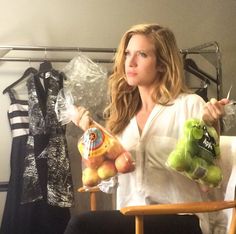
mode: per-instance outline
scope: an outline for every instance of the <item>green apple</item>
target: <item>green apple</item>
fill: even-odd
[[[190,169],[191,161],[191,156],[188,152],[184,152],[186,153],[176,150],[175,150],[171,152],[167,160],[167,166],[168,166],[178,171],[188,171]]]
[[[184,126],[184,134],[186,138],[187,136],[189,140],[192,140],[201,139],[201,138],[203,135],[203,123],[198,119],[191,118],[191,119],[186,120]]]
[[[202,138],[203,136],[203,128],[200,126],[194,126],[192,129],[192,135],[195,140],[198,140]]]
[[[207,172],[205,177],[202,178],[202,181],[206,182],[209,186],[215,187],[218,186],[221,181],[223,176],[222,177],[222,172],[220,168],[218,166],[214,165],[210,165],[208,168]]]
[[[189,118],[191,119],[187,119],[184,124],[184,129],[187,131],[190,129],[194,126],[198,126],[202,123],[201,122],[199,119],[193,118]]]

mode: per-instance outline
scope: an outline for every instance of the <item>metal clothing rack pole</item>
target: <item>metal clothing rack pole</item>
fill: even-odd
[[[6,46],[0,46],[0,51],[4,51],[4,56],[0,57],[0,61],[21,62],[41,62],[45,60],[52,62],[59,62],[63,63],[68,62],[72,59],[66,58],[50,58],[46,57],[46,53],[49,52],[76,52],[97,53],[115,53],[117,49],[113,48],[109,48],[83,47],[58,47],[52,46],[54,47],[48,46],[13,46],[10,45]],[[10,52],[11,51],[44,51],[45,53],[45,58],[15,57],[9,57],[5,56],[6,54]],[[113,63],[113,59],[100,59],[94,58],[93,61],[97,63]]]
[[[67,62],[71,61],[71,59],[65,59],[49,58],[31,58],[15,57],[5,57],[1,58],[0,59],[0,63],[1,61],[16,62],[42,62],[46,60],[50,62],[66,63]],[[96,63],[113,63],[113,60],[111,59],[91,59]]]
[[[95,52],[108,53],[112,53],[116,52],[116,49],[114,48],[101,48],[83,47],[60,47],[42,46],[14,46],[8,45],[10,46],[0,46],[0,50],[3,49],[15,50],[32,51],[43,51],[48,52],[46,51],[71,52]]]

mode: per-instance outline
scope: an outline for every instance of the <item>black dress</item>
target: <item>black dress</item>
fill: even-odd
[[[26,123],[21,123],[25,128],[25,134],[17,137],[13,137],[11,161],[11,175],[1,230],[0,234],[62,234],[70,217],[69,207],[71,207],[73,200],[73,192],[71,175],[66,142],[65,137],[65,131],[58,122],[55,113],[54,108],[57,94],[62,85],[62,81],[59,73],[54,72],[47,75],[47,79],[43,79],[44,83],[44,89],[39,77],[32,77],[27,80],[28,96],[28,101],[22,101],[12,100],[12,102],[23,102],[25,109],[15,111],[21,116],[25,116]]]
[[[2,221],[0,232],[1,234],[30,233],[28,230],[28,221],[30,217],[30,207],[27,205],[20,205],[20,196],[22,185],[22,179],[24,164],[24,158],[26,154],[27,149],[26,145],[28,137],[29,129],[28,106],[28,101],[22,100],[16,100],[11,90],[9,94],[10,96],[11,102],[8,113],[8,117],[11,130],[12,134],[12,143],[10,163],[10,168],[11,172],[9,182],[8,189]]]

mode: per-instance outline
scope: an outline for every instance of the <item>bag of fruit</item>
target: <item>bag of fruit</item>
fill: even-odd
[[[206,185],[210,187],[215,187],[219,186],[222,179],[222,172],[219,166],[216,165],[216,160],[220,157],[219,137],[214,127],[207,126],[204,122],[198,119],[188,119],[184,125],[184,132],[182,138],[178,142],[175,149],[171,152],[167,160],[166,165],[171,168],[183,174],[189,178],[198,182]]]
[[[127,173],[132,171],[135,169],[134,162],[129,152],[125,150],[116,137],[111,134],[104,128],[100,125],[94,121],[93,121],[88,130],[86,130],[80,139],[78,143],[78,149],[82,157],[82,180],[83,186],[90,187],[96,186],[103,181],[108,180],[113,177],[118,173]]]

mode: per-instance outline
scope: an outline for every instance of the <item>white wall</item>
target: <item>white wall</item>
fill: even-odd
[[[226,94],[231,83],[235,83],[236,45],[235,41],[236,35],[236,0],[197,0],[193,1],[185,0],[135,0],[131,1],[123,0],[116,1],[106,0],[88,0],[84,1],[80,0],[36,0],[32,1],[28,0],[0,0],[1,5],[0,24],[0,45],[24,45],[57,46],[98,47],[116,47],[121,36],[131,25],[144,22],[156,22],[169,27],[174,31],[180,48],[187,48],[211,41],[217,41],[221,47],[222,55],[223,83],[223,93]],[[0,117],[1,121],[0,128],[0,181],[7,181],[9,176],[9,159],[11,143],[11,137],[6,113],[9,105],[9,98],[5,94],[0,96]],[[29,65],[28,63],[0,62],[0,93],[8,85],[18,78]],[[44,56],[44,53],[28,52],[27,56],[37,57]],[[0,217],[5,194],[0,192]],[[234,127],[228,134],[235,135],[236,131]],[[236,92],[233,90],[231,98],[236,99]],[[22,51],[18,56],[25,56]],[[38,63],[34,63],[33,66],[37,67]],[[64,54],[59,54],[55,56],[64,56]]]

